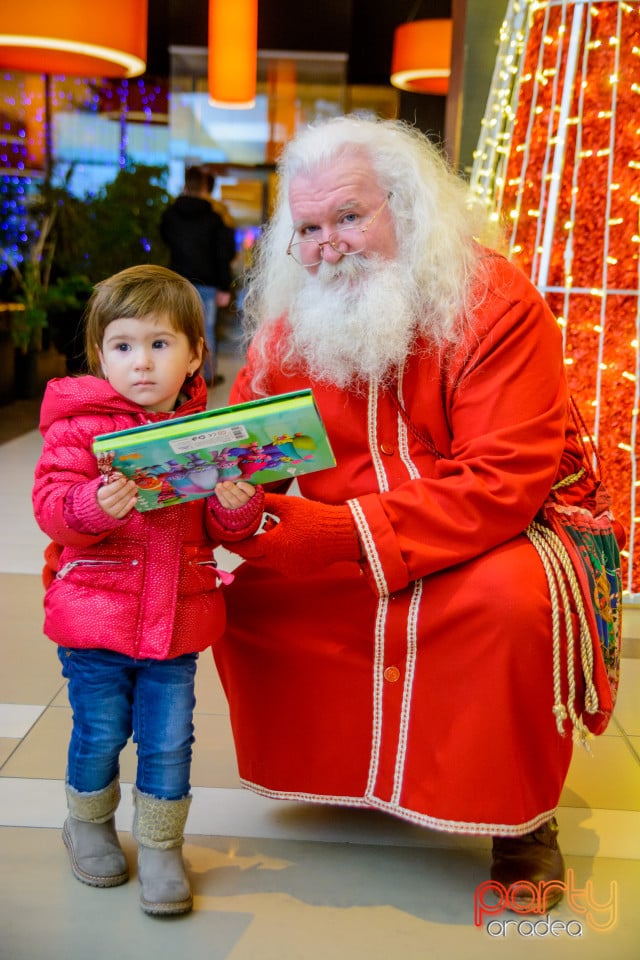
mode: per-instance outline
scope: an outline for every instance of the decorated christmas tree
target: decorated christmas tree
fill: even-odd
[[[640,480],[638,460],[638,411],[640,404],[639,222],[640,204],[640,1],[613,2],[510,0],[501,32],[497,60],[472,173],[472,187],[506,225],[510,257],[527,273],[546,299],[562,327],[569,384],[587,426],[599,448],[614,511],[627,531],[623,584],[626,596],[640,601]]]

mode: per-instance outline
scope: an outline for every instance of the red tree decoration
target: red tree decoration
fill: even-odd
[[[639,317],[640,105],[640,2],[612,2],[511,0],[502,29],[500,49],[472,175],[472,186],[508,225],[510,255],[543,293],[563,328],[569,386],[599,449],[615,513],[627,531],[628,544],[623,556],[625,595],[640,600],[640,482],[637,447],[638,411],[640,404]]]

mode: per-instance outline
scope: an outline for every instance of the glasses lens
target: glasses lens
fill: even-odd
[[[303,266],[313,266],[319,264],[322,259],[319,245],[314,240],[308,241],[300,241],[292,243],[289,248],[290,254],[297,263]]]
[[[363,251],[365,244],[365,235],[361,228],[356,227],[342,229],[330,236],[329,243],[334,250],[344,256],[357,254]]]
[[[350,228],[348,227],[332,234],[326,242],[337,252],[343,256],[358,254],[362,252],[365,246],[365,235],[362,228],[356,227]],[[289,253],[298,264],[307,267],[321,264],[323,257],[321,252],[324,245],[314,240],[304,240],[291,243],[288,249]]]

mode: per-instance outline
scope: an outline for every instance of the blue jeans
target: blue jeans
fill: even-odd
[[[206,380],[212,383],[216,372],[216,356],[217,352],[216,335],[217,306],[216,302],[217,288],[198,284],[194,284],[199,294],[203,304],[204,310],[205,334],[206,343],[209,351],[209,356],[204,365],[203,374]]]
[[[181,799],[189,794],[193,736],[194,687],[197,653],[189,654],[165,661],[137,660],[113,651],[97,649],[75,649],[58,647],[58,655],[62,664],[62,674],[68,681],[68,697],[73,713],[73,726],[68,753],[67,784],[81,792],[91,792],[103,789],[119,774],[119,756],[132,733],[138,756],[136,786],[140,791],[160,799]]]

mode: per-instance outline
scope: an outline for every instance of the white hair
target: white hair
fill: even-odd
[[[298,176],[308,176],[333,164],[338,158],[365,152],[382,193],[389,196],[389,207],[396,232],[397,265],[402,268],[404,302],[411,315],[413,336],[419,333],[436,348],[460,338],[475,304],[472,283],[478,276],[480,260],[485,252],[478,242],[491,238],[492,229],[486,209],[474,200],[467,184],[453,172],[440,151],[422,132],[401,121],[367,119],[350,114],[306,127],[285,147],[279,165],[279,181],[275,211],[258,244],[244,304],[245,331],[259,352],[269,338],[255,334],[268,332],[270,324],[287,315],[309,280],[309,275],[285,253],[293,229],[288,199],[291,180]],[[297,348],[293,339],[285,349],[280,363],[295,362]]]

